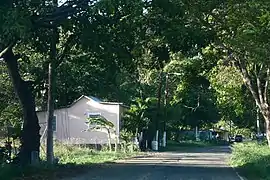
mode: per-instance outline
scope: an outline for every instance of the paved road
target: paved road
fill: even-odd
[[[90,173],[78,177],[67,179],[65,180],[240,180],[235,171],[227,165],[227,159],[229,155],[230,151],[229,147],[214,147],[210,148],[201,148],[194,150],[191,152],[170,152],[158,153],[143,157],[139,157],[129,160],[122,160],[112,164],[108,164],[104,166],[97,168],[91,169]]]

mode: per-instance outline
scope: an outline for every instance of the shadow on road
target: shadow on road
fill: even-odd
[[[151,153],[147,155],[135,157],[133,158],[115,162],[109,162],[101,164],[87,164],[79,165],[75,163],[56,166],[51,169],[50,168],[43,170],[36,169],[37,174],[29,173],[35,175],[28,178],[28,179],[35,180],[46,179],[50,180],[54,179],[75,180],[89,180],[93,179],[98,180],[161,180],[202,180],[219,180],[223,179],[228,180],[239,180],[233,170],[226,165],[225,157],[230,153],[230,148],[227,146],[209,146],[205,147],[188,148],[181,147],[176,151],[170,151]],[[26,180],[27,178],[25,177],[22,179]]]
[[[226,160],[231,149],[227,146],[216,146],[210,147],[202,147],[190,149],[186,151],[170,151],[155,153],[141,157],[135,157],[131,159],[122,160],[115,162],[102,164],[95,168],[89,169],[88,173],[79,177],[64,179],[67,180],[89,180],[93,179],[100,180],[166,180],[233,180],[239,180],[239,178],[231,167],[228,167]]]
[[[189,179],[196,180],[239,180],[235,173],[231,168],[224,166],[211,166],[208,164],[203,164],[197,165],[187,164],[165,163],[150,164],[134,163],[129,164],[123,163],[118,163],[114,164],[110,163],[109,164],[105,164],[96,168],[89,169],[88,173],[82,176],[73,178],[65,179],[68,180],[89,180],[93,179],[108,180],[138,180],[142,179],[153,180],[191,180]]]
[[[173,148],[169,146],[167,148],[161,149],[160,153],[161,152],[173,152],[190,153],[231,153],[231,149],[230,146],[226,145],[222,145],[224,146],[215,146],[199,147],[192,147],[178,146],[174,146]]]

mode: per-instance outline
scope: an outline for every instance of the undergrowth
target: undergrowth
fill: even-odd
[[[270,180],[270,148],[266,145],[261,145],[255,142],[250,142],[248,143],[244,143],[234,144],[233,147],[232,155],[230,161],[231,165],[236,168],[241,174],[250,180]]]

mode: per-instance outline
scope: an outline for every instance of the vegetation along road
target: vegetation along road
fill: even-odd
[[[219,146],[215,147],[209,147],[197,148],[193,150],[184,151],[178,152],[163,152],[143,157],[139,157],[127,160],[120,160],[110,164],[105,165],[103,168],[91,169],[90,172],[81,176],[65,179],[66,180],[136,180],[239,180],[241,179],[237,174],[231,167],[227,165],[227,160],[229,156],[230,152],[230,148],[226,146]]]

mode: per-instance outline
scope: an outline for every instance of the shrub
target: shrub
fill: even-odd
[[[121,151],[115,152],[111,152],[107,149],[103,149],[107,147],[104,147],[101,152],[87,147],[81,147],[77,145],[66,145],[58,143],[55,143],[54,150],[55,157],[59,158],[59,163],[62,164],[70,164],[68,163],[82,164],[101,163],[123,158],[131,156],[135,154],[137,152],[131,153],[132,152],[127,152],[125,153]],[[43,151],[42,156],[45,159],[45,155]]]

